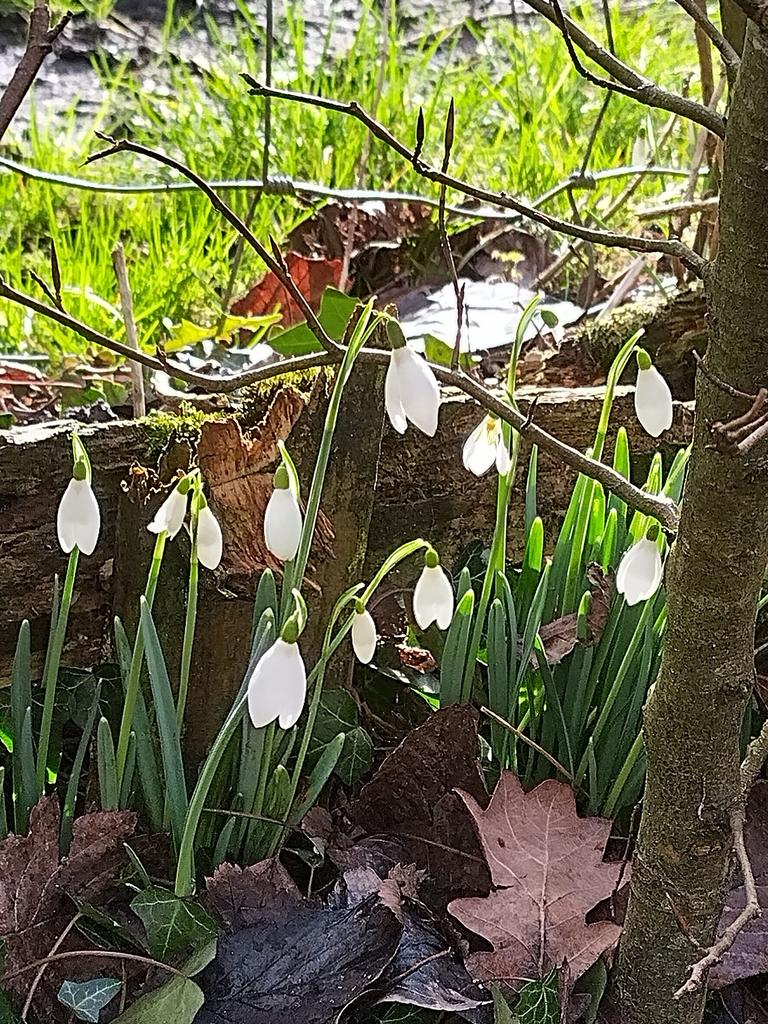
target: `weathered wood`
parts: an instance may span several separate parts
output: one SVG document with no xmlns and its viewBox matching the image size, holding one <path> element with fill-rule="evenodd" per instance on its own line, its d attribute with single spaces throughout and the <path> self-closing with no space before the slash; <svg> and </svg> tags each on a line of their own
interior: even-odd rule
<svg viewBox="0 0 768 1024">
<path fill-rule="evenodd" d="M 470 538 L 491 536 L 495 504 L 493 476 L 478 480 L 461 466 L 461 446 L 481 414 L 476 407 L 457 394 L 446 394 L 436 438 L 430 440 L 411 427 L 403 438 L 385 425 L 364 570 L 368 575 L 398 543 L 422 535 L 434 543 L 449 565 Z M 60 422 L 9 431 L 0 435 L 0 678 L 7 679 L 20 620 L 30 617 L 38 667 L 45 647 L 53 575 L 67 567 L 54 532 L 57 503 L 71 473 L 70 434 L 74 423 Z M 136 539 L 137 546 L 118 555 L 119 575 L 113 580 L 113 562 L 121 483 L 133 461 L 154 465 L 158 444 L 140 423 L 77 426 L 88 448 L 94 468 L 94 485 L 103 513 L 103 532 L 94 556 L 81 561 L 65 659 L 69 664 L 92 665 L 109 653 L 113 606 L 128 618 L 144 582 L 152 538 L 145 530 L 153 508 L 142 509 L 135 519 L 122 507 L 120 533 Z M 201 602 L 199 657 L 212 660 L 199 668 L 204 678 L 213 679 L 222 666 L 215 649 L 227 651 L 233 678 L 241 671 L 242 637 L 250 620 L 248 587 L 225 575 L 215 582 L 206 577 L 203 590 L 213 587 L 223 610 L 209 615 L 206 595 Z M 359 493 L 350 493 L 341 477 L 328 481 L 323 508 L 336 513 L 340 537 L 365 508 L 364 493 L 376 474 L 375 445 L 361 457 L 356 424 L 367 402 L 364 390 L 352 393 L 337 434 L 338 467 L 356 467 L 362 482 Z M 536 409 L 536 421 L 584 450 L 593 440 L 601 399 L 601 388 L 543 392 Z M 539 507 L 550 541 L 566 506 L 574 478 L 570 471 L 541 453 L 539 467 Z M 614 407 L 612 435 L 620 424 L 626 426 L 641 463 L 656 447 L 635 422 L 630 389 L 621 388 Z M 320 415 L 299 420 L 288 444 L 302 462 L 307 487 Z M 337 596 L 340 579 L 331 580 L 332 573 L 346 566 L 353 579 L 360 574 L 358 550 L 337 551 L 337 564 L 316 578 L 331 601 Z M 199 716 L 214 723 L 232 694 L 223 683 L 206 687 L 200 700 Z M 183 537 L 169 551 L 164 589 L 185 592 Z M 510 517 L 511 557 L 520 553 L 524 475 L 521 471 Z M 680 405 L 667 444 L 670 448 L 688 441 L 691 411 Z M 158 619 L 169 613 L 158 594 Z M 272 465 L 264 470 L 271 479 Z"/>
</svg>

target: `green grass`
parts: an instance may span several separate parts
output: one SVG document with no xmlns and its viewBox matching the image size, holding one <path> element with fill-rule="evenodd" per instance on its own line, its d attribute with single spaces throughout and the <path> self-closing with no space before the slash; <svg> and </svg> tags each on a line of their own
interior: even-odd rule
<svg viewBox="0 0 768 1024">
<path fill-rule="evenodd" d="M 412 140 L 418 107 L 424 105 L 427 129 L 424 155 L 434 163 L 441 160 L 444 115 L 452 95 L 457 105 L 457 127 L 451 169 L 469 180 L 532 198 L 580 168 L 587 139 L 604 94 L 583 80 L 569 63 L 558 31 L 536 17 L 516 27 L 506 18 L 464 28 L 477 37 L 478 53 L 471 57 L 458 50 L 459 30 L 426 32 L 420 42 L 405 48 L 402 38 L 387 39 L 385 80 L 378 108 L 379 119 L 405 140 Z M 233 235 L 199 194 L 116 196 L 84 192 L 0 173 L 0 271 L 15 283 L 34 289 L 24 272 L 33 269 L 48 277 L 48 237 L 56 241 L 69 311 L 118 338 L 122 337 L 110 252 L 122 236 L 128 254 L 141 342 L 150 347 L 164 333 L 163 318 L 216 319 L 231 264 Z M 243 11 L 236 46 L 219 41 L 217 58 L 204 74 L 168 64 L 150 75 L 168 86 L 154 91 L 128 71 L 100 68 L 104 104 L 93 124 L 83 125 L 72 115 L 48 124 L 38 117 L 16 151 L 20 159 L 45 170 L 105 181 L 167 181 L 170 171 L 126 153 L 83 169 L 82 160 L 99 146 L 92 129 L 130 133 L 134 139 L 176 155 L 210 178 L 260 177 L 263 100 L 250 97 L 238 74 L 246 70 L 258 77 L 262 71 L 261 27 Z M 366 132 L 360 124 L 334 113 L 275 100 L 273 110 L 271 173 L 342 187 L 355 186 Z M 380 21 L 368 10 L 350 52 L 340 60 L 328 56 L 312 71 L 304 55 L 304 30 L 297 12 L 279 31 L 276 46 L 276 82 L 285 87 L 373 105 L 382 50 Z M 616 50 L 625 60 L 668 87 L 681 89 L 682 78 L 696 66 L 690 22 L 665 5 L 620 15 L 614 3 Z M 592 170 L 630 163 L 633 141 L 642 129 L 657 137 L 668 116 L 615 95 L 593 150 Z M 54 357 L 85 352 L 83 343 L 64 330 L 9 304 L 0 305 L 0 350 L 48 350 Z M 434 193 L 399 156 L 374 140 L 364 171 L 365 187 Z M 298 199 L 272 196 L 258 202 L 253 226 L 262 239 L 272 232 L 279 240 L 308 213 Z M 680 123 L 657 158 L 662 164 L 685 167 L 691 139 L 689 125 Z M 603 182 L 593 191 L 576 195 L 585 208 L 603 212 L 626 182 Z M 239 270 L 240 292 L 263 268 L 248 251 Z M 638 196 L 654 196 L 668 183 L 648 177 Z M 576 16 L 602 38 L 603 25 L 587 10 Z M 547 209 L 569 215 L 568 197 L 561 195 Z M 245 211 L 249 197 L 245 193 L 229 193 L 238 210 Z"/>
</svg>

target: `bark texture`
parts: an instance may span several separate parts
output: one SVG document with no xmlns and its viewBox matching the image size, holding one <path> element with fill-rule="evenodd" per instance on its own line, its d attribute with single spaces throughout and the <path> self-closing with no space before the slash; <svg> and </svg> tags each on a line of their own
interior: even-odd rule
<svg viewBox="0 0 768 1024">
<path fill-rule="evenodd" d="M 672 995 L 686 979 L 688 968 L 699 956 L 677 924 L 672 904 L 698 942 L 708 946 L 714 937 L 730 866 L 732 844 L 727 811 L 739 800 L 739 728 L 753 682 L 755 606 L 768 560 L 768 451 L 756 449 L 748 460 L 724 454 L 713 448 L 709 424 L 744 413 L 749 403 L 733 398 L 699 373 L 694 444 L 679 534 L 667 569 L 668 629 L 661 671 L 646 707 L 645 723 L 648 775 L 630 898 L 615 987 L 622 1024 L 698 1024 L 703 1015 L 704 991 L 675 1003 Z M 752 26 L 747 31 L 741 71 L 731 105 L 720 210 L 720 251 L 708 277 L 709 343 L 706 362 L 710 372 L 749 393 L 768 382 L 768 169 L 768 38 Z"/>
</svg>

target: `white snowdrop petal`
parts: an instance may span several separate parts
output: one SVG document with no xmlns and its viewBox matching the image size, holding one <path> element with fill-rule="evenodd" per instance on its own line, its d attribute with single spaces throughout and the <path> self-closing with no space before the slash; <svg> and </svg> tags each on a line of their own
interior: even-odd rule
<svg viewBox="0 0 768 1024">
<path fill-rule="evenodd" d="M 487 418 L 484 418 L 468 437 L 464 445 L 462 456 L 464 465 L 467 470 L 479 477 L 485 474 L 492 466 L 496 457 L 496 445 L 489 437 L 487 425 Z"/>
<path fill-rule="evenodd" d="M 297 555 L 302 529 L 302 515 L 297 499 L 289 488 L 276 488 L 272 493 L 265 512 L 264 523 L 264 535 L 267 548 L 274 556 L 282 561 L 290 561 Z"/>
<path fill-rule="evenodd" d="M 388 417 L 394 429 L 401 434 L 405 433 L 407 426 L 407 420 L 400 395 L 397 366 L 395 359 L 395 350 L 393 350 L 390 357 L 390 361 L 385 380 L 385 406 Z"/>
<path fill-rule="evenodd" d="M 351 634 L 353 650 L 358 660 L 363 664 L 369 664 L 373 658 L 377 644 L 377 633 L 375 623 L 367 609 L 360 613 L 356 613 L 354 617 Z"/>
<path fill-rule="evenodd" d="M 433 437 L 437 430 L 440 399 L 439 385 L 430 367 L 417 353 L 406 347 L 393 350 L 393 358 L 395 362 L 400 399 L 407 419 L 428 436 Z"/>
<path fill-rule="evenodd" d="M 497 440 L 496 447 L 496 467 L 499 474 L 503 476 L 510 472 L 512 465 L 511 457 L 503 436 L 500 430 Z"/>
<path fill-rule="evenodd" d="M 654 365 L 647 369 L 638 369 L 635 393 L 635 409 L 638 420 L 649 435 L 657 437 L 672 426 L 673 408 L 671 391 L 665 379 Z"/>
<path fill-rule="evenodd" d="M 202 565 L 211 570 L 216 569 L 220 563 L 223 552 L 223 540 L 220 526 L 210 507 L 206 505 L 199 513 L 198 522 L 197 544 L 198 558 Z"/>
<path fill-rule="evenodd" d="M 440 565 L 433 567 L 425 566 L 414 590 L 413 603 L 414 616 L 420 628 L 425 630 L 435 621 L 440 629 L 447 629 L 453 616 L 454 599 L 452 586 Z"/>
<path fill-rule="evenodd" d="M 175 487 L 157 511 L 153 520 L 148 527 L 149 531 L 158 534 L 166 531 L 170 540 L 174 539 L 184 523 L 187 509 L 187 494 L 182 494 Z"/>
<path fill-rule="evenodd" d="M 91 486 L 86 480 L 71 479 L 60 502 L 57 514 L 57 534 L 63 551 L 68 554 L 76 545 L 83 555 L 91 555 L 97 545 L 100 529 L 100 510 Z"/>
<path fill-rule="evenodd" d="M 617 572 L 616 584 L 618 592 L 623 594 L 628 605 L 634 605 L 648 599 L 654 595 L 662 582 L 663 566 L 657 543 L 647 538 L 642 538 L 623 557 Z"/>
<path fill-rule="evenodd" d="M 248 708 L 252 724 L 257 728 L 262 728 L 279 718 L 281 728 L 289 728 L 297 721 L 303 709 L 306 693 L 306 671 L 297 644 L 290 644 L 278 638 L 256 665 L 248 682 Z"/>
</svg>

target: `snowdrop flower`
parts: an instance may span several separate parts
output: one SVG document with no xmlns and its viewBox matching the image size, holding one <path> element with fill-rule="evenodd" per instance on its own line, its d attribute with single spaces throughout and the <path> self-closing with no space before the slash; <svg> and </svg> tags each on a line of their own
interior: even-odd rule
<svg viewBox="0 0 768 1024">
<path fill-rule="evenodd" d="M 59 543 L 63 551 L 68 554 L 76 547 L 86 556 L 91 555 L 97 545 L 100 529 L 100 510 L 91 486 L 89 466 L 85 458 L 78 458 L 74 464 L 73 475 L 61 499 L 57 514 L 57 530 Z"/>
<path fill-rule="evenodd" d="M 365 665 L 370 663 L 375 653 L 377 642 L 377 633 L 374 620 L 361 600 L 357 599 L 351 634 L 353 650 L 358 660 Z"/>
<path fill-rule="evenodd" d="M 187 499 L 192 481 L 188 475 L 180 479 L 180 480 L 157 511 L 152 521 L 146 529 L 155 534 L 167 533 L 170 540 L 174 539 L 183 525 L 187 509 Z"/>
<path fill-rule="evenodd" d="M 393 345 L 385 382 L 385 407 L 392 426 L 399 433 L 405 433 L 409 421 L 420 430 L 431 437 L 435 435 L 437 429 L 440 398 L 439 386 L 433 372 L 424 359 L 406 345 L 404 335 L 393 319 L 388 325 L 388 332 Z"/>
<path fill-rule="evenodd" d="M 454 608 L 454 596 L 452 586 L 440 564 L 438 554 L 430 547 L 425 554 L 425 565 L 414 591 L 413 600 L 413 609 L 416 622 L 422 630 L 426 629 L 434 622 L 443 630 L 448 628 L 452 620 Z"/>
<path fill-rule="evenodd" d="M 199 510 L 197 528 L 197 553 L 200 564 L 211 570 L 215 570 L 221 561 L 223 550 L 223 541 L 221 528 L 201 491 L 197 500 L 201 503 Z"/>
<path fill-rule="evenodd" d="M 651 598 L 657 591 L 662 581 L 663 567 L 657 542 L 658 528 L 654 525 L 649 530 L 647 535 L 633 545 L 623 556 L 617 572 L 616 583 L 617 591 L 624 595 L 627 604 L 631 606 Z"/>
<path fill-rule="evenodd" d="M 296 617 L 292 616 L 285 624 L 281 635 L 259 660 L 252 672 L 247 686 L 249 715 L 255 728 L 266 727 L 277 718 L 281 729 L 290 729 L 300 718 L 306 698 L 306 670 L 298 645 L 299 626 Z"/>
<path fill-rule="evenodd" d="M 300 542 L 302 530 L 302 516 L 297 497 L 290 486 L 289 476 L 285 465 L 281 464 L 276 471 L 274 479 L 274 488 L 266 509 L 263 526 L 265 542 L 268 549 L 274 556 L 282 561 L 290 561 L 296 556 Z"/>
<path fill-rule="evenodd" d="M 656 437 L 671 427 L 673 416 L 672 396 L 669 386 L 664 378 L 653 365 L 648 353 L 639 348 L 636 354 L 638 369 L 635 393 L 635 410 L 639 421 L 649 435 Z"/>
<path fill-rule="evenodd" d="M 485 474 L 495 462 L 499 475 L 506 475 L 511 467 L 511 460 L 507 446 L 504 440 L 501 420 L 491 415 L 487 415 L 467 438 L 463 450 L 463 463 L 466 469 L 479 477 Z"/>
</svg>

